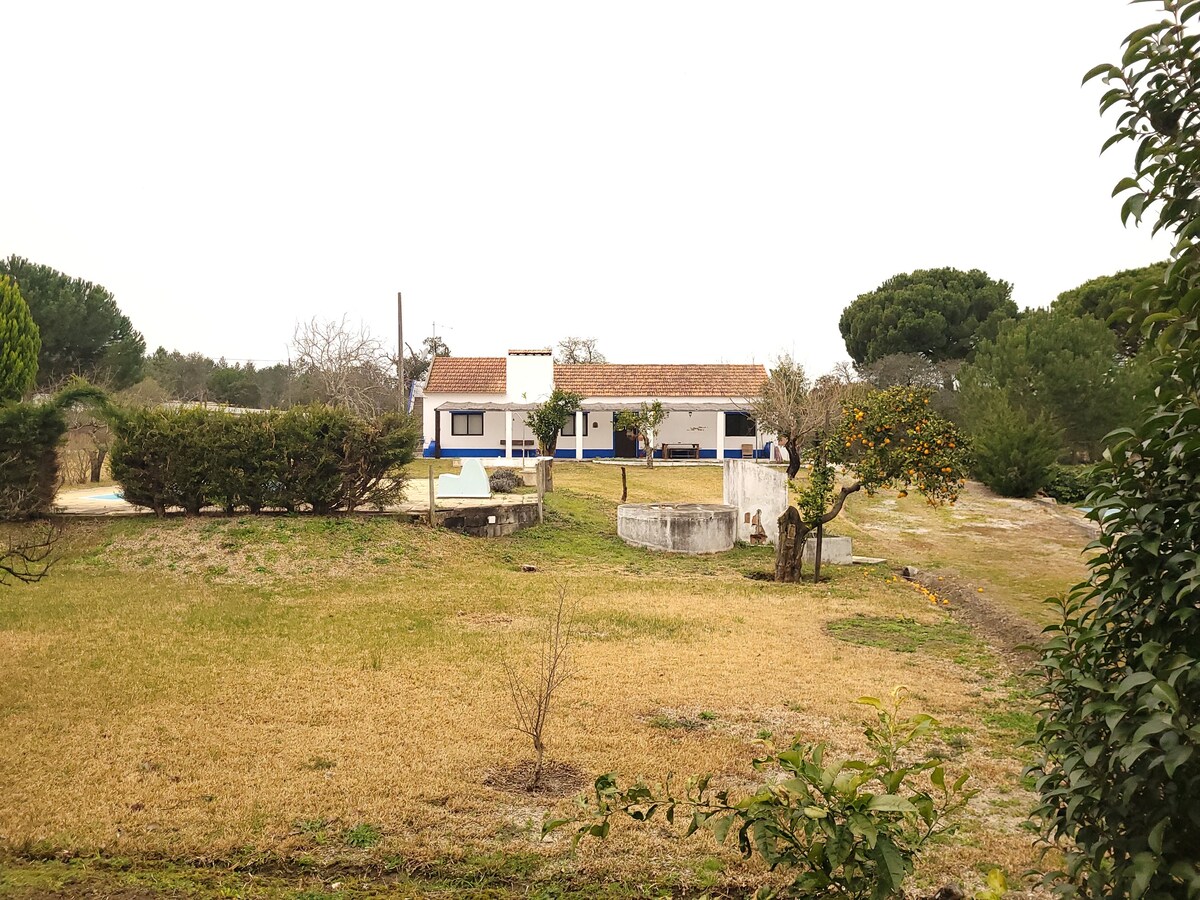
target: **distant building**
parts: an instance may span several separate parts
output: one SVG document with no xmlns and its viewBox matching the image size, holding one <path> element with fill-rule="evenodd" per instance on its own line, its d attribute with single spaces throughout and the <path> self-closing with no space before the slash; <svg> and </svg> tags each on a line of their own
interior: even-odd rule
<svg viewBox="0 0 1200 900">
<path fill-rule="evenodd" d="M 435 357 L 423 391 L 424 452 L 425 456 L 510 458 L 537 455 L 536 440 L 525 422 L 527 412 L 546 399 L 555 387 L 583 396 L 582 409 L 560 435 L 555 456 L 578 459 L 644 456 L 634 437 L 615 427 L 619 412 L 638 408 L 642 402 L 660 401 L 668 412 L 652 448 L 656 456 L 708 458 L 771 457 L 773 436 L 758 434 L 749 406 L 768 376 L 761 364 L 738 365 L 600 364 L 563 365 L 554 363 L 551 350 L 510 350 L 505 357 Z"/>
</svg>

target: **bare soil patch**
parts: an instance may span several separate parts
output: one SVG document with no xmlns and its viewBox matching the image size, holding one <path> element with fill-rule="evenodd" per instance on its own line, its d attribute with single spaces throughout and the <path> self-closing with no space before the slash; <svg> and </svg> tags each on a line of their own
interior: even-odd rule
<svg viewBox="0 0 1200 900">
<path fill-rule="evenodd" d="M 571 764 L 553 760 L 545 760 L 540 786 L 533 788 L 529 787 L 536 763 L 531 759 L 526 759 L 489 771 L 482 780 L 485 786 L 508 792 L 535 796 L 562 797 L 578 794 L 590 781 L 592 777 L 578 767 Z"/>
</svg>

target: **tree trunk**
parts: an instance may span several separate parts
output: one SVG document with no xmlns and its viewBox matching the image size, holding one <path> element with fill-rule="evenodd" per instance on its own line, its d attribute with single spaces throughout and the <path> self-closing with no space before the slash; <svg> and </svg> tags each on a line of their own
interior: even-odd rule
<svg viewBox="0 0 1200 900">
<path fill-rule="evenodd" d="M 644 436 L 646 456 L 646 463 L 648 468 L 652 468 L 654 463 L 654 450 L 651 436 L 648 434 Z"/>
<path fill-rule="evenodd" d="M 798 448 L 793 445 L 793 441 L 789 438 L 785 445 L 788 456 L 788 464 L 786 472 L 788 480 L 794 480 L 798 472 L 801 465 L 801 455 Z"/>
<path fill-rule="evenodd" d="M 533 772 L 526 789 L 532 791 L 538 790 L 541 786 L 544 768 L 544 744 L 539 740 L 535 740 L 535 744 L 536 758 Z"/>
<path fill-rule="evenodd" d="M 97 483 L 101 480 L 103 464 L 107 453 L 107 448 L 103 447 L 98 447 L 89 454 L 91 467 L 90 474 L 90 479 L 92 483 Z"/>
<path fill-rule="evenodd" d="M 823 522 L 818 522 L 816 529 L 816 536 L 814 566 L 814 583 L 819 583 L 820 579 L 821 565 L 821 558 L 823 550 Z"/>
<path fill-rule="evenodd" d="M 843 508 L 847 497 L 861 489 L 861 483 L 855 483 L 849 486 L 843 486 L 829 511 L 813 522 L 805 523 L 796 507 L 791 506 L 778 518 L 779 536 L 777 546 L 775 580 L 782 583 L 797 583 L 801 580 L 802 568 L 802 556 L 805 542 L 809 534 L 815 529 L 821 528 L 839 515 Z M 819 555 L 818 555 L 817 571 L 819 574 Z M 818 544 L 818 554 L 821 548 Z"/>
<path fill-rule="evenodd" d="M 621 503 L 626 503 L 628 495 L 626 466 L 621 466 L 621 476 L 622 488 Z"/>
<path fill-rule="evenodd" d="M 783 583 L 798 583 L 801 579 L 803 546 L 811 528 L 802 521 L 800 514 L 796 507 L 791 506 L 778 518 L 779 536 L 776 551 L 775 581 Z"/>
</svg>

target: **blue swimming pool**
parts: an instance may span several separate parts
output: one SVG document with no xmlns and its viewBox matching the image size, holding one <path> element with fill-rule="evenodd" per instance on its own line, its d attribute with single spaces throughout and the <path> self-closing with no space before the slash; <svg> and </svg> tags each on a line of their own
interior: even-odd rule
<svg viewBox="0 0 1200 900">
<path fill-rule="evenodd" d="M 123 500 L 124 498 L 120 492 L 113 492 L 111 493 L 94 495 L 90 495 L 87 499 L 92 500 Z"/>
</svg>

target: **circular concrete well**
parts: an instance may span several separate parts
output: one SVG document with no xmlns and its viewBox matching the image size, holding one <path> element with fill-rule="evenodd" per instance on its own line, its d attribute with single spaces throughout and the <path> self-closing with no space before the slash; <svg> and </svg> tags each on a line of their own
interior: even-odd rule
<svg viewBox="0 0 1200 900">
<path fill-rule="evenodd" d="M 737 511 L 735 507 L 718 504 L 688 503 L 658 503 L 654 504 L 621 504 L 617 511 L 617 533 L 627 544 L 675 553 L 698 554 L 721 552 L 732 549 L 735 541 Z"/>
</svg>

